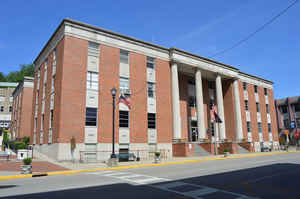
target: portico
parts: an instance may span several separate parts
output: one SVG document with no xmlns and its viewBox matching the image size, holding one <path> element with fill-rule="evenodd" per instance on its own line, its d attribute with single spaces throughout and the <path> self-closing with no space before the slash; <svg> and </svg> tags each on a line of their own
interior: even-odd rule
<svg viewBox="0 0 300 199">
<path fill-rule="evenodd" d="M 216 136 L 221 143 L 227 140 L 238 141 L 243 140 L 241 113 L 238 82 L 238 76 L 237 69 L 219 64 L 210 60 L 174 49 L 172 52 L 171 72 L 173 119 L 173 143 L 181 142 L 194 143 L 202 143 L 214 140 Z M 210 116 L 210 112 L 212 105 L 216 105 L 218 114 L 223 122 L 219 124 L 217 128 L 212 122 Z M 234 109 L 230 109 L 231 113 L 225 114 L 226 109 L 224 105 L 230 106 Z M 233 114 L 232 110 L 235 110 Z"/>
</svg>

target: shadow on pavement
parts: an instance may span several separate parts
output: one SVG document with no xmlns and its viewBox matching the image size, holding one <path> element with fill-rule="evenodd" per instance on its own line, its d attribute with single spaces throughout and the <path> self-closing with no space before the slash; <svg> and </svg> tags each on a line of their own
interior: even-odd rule
<svg viewBox="0 0 300 199">
<path fill-rule="evenodd" d="M 0 185 L 0 189 L 5 189 L 10 188 L 17 187 L 17 185 Z"/>
<path fill-rule="evenodd" d="M 7 197 L 7 199 L 13 199 L 56 198 L 54 199 L 81 198 L 85 199 L 92 198 L 101 198 L 108 199 L 112 198 L 121 199 L 132 199 L 136 198 L 149 199 L 157 199 L 161 198 L 166 199 L 185 199 L 190 198 L 187 193 L 195 191 L 197 186 L 201 189 L 207 191 L 211 188 L 215 190 L 213 193 L 210 193 L 199 196 L 195 195 L 194 198 L 211 199 L 234 199 L 239 197 L 238 194 L 245 195 L 251 197 L 267 199 L 300 199 L 300 164 L 275 164 L 264 166 L 226 172 L 177 180 L 150 184 L 146 185 L 134 185 L 120 179 L 120 183 L 107 185 L 84 188 L 54 191 Z M 180 185 L 169 187 L 168 190 L 159 188 L 171 183 L 176 184 L 176 182 Z M 240 165 L 236 165 L 237 170 Z"/>
</svg>

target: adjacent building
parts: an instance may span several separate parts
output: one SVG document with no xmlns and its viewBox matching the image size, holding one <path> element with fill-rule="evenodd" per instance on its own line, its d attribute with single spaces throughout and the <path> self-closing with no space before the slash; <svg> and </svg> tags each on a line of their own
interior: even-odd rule
<svg viewBox="0 0 300 199">
<path fill-rule="evenodd" d="M 32 123 L 33 97 L 33 82 L 34 78 L 32 77 L 24 77 L 24 79 L 18 83 L 16 88 L 15 89 L 12 94 L 13 101 L 12 108 L 11 125 L 10 130 L 13 139 L 16 139 L 21 138 L 25 136 L 31 136 L 32 126 L 31 128 Z"/>
<path fill-rule="evenodd" d="M 276 109 L 278 122 L 278 129 L 280 137 L 282 137 L 286 142 L 286 137 L 288 132 L 289 140 L 292 144 L 296 144 L 297 135 L 296 132 L 300 133 L 300 96 L 295 96 L 297 97 L 289 97 L 275 100 Z"/>
<path fill-rule="evenodd" d="M 214 140 L 218 141 L 217 147 L 219 152 L 227 148 L 233 153 L 244 151 L 260 151 L 262 146 L 272 146 L 275 150 L 278 146 L 278 136 L 272 82 L 268 80 L 245 73 L 234 67 L 175 48 L 167 48 L 106 30 L 70 19 L 64 19 L 35 60 L 35 74 L 34 78 L 31 140 L 36 150 L 56 160 L 68 160 L 72 159 L 70 141 L 74 137 L 76 141 L 75 159 L 81 159 L 85 155 L 98 160 L 108 158 L 112 148 L 112 98 L 111 91 L 113 87 L 117 88 L 117 99 L 122 95 L 130 100 L 130 107 L 123 103 L 117 103 L 115 120 L 116 126 L 116 151 L 130 151 L 142 156 L 154 151 L 160 150 L 167 156 L 194 156 L 202 153 L 199 152 L 214 153 Z M 223 122 L 216 125 L 212 120 L 210 113 L 213 106 L 217 106 L 217 112 Z"/>
<path fill-rule="evenodd" d="M 11 120 L 12 106 L 13 102 L 13 98 L 12 94 L 14 90 L 17 86 L 17 83 L 7 82 L 0 82 L 0 128 L 1 130 L 4 129 L 8 130 L 10 128 Z"/>
</svg>

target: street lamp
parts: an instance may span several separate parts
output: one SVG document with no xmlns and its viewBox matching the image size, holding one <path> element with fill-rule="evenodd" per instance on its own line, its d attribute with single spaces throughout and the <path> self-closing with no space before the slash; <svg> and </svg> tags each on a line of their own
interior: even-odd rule
<svg viewBox="0 0 300 199">
<path fill-rule="evenodd" d="M 115 159 L 116 158 L 115 151 L 115 95 L 116 97 L 117 90 L 114 86 L 111 90 L 112 97 L 113 101 L 112 105 L 113 105 L 112 123 L 112 150 L 111 159 Z"/>
</svg>

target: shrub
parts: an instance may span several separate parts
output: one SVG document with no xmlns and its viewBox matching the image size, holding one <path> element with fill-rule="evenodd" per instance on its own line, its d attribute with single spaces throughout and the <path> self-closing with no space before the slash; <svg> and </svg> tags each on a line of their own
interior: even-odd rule
<svg viewBox="0 0 300 199">
<path fill-rule="evenodd" d="M 32 161 L 32 158 L 24 158 L 23 161 L 24 165 L 31 165 Z"/>
<path fill-rule="evenodd" d="M 30 137 L 28 136 L 24 136 L 22 139 L 23 142 L 27 145 L 28 145 L 30 141 Z"/>
<path fill-rule="evenodd" d="M 226 148 L 224 148 L 224 153 L 227 152 L 228 152 L 230 151 Z"/>
<path fill-rule="evenodd" d="M 15 142 L 14 145 L 15 145 L 15 149 L 19 150 L 22 149 L 27 149 L 27 145 L 25 143 L 21 142 Z"/>
<path fill-rule="evenodd" d="M 158 157 L 159 157 L 161 153 L 159 152 L 155 152 L 155 156 Z"/>
</svg>

